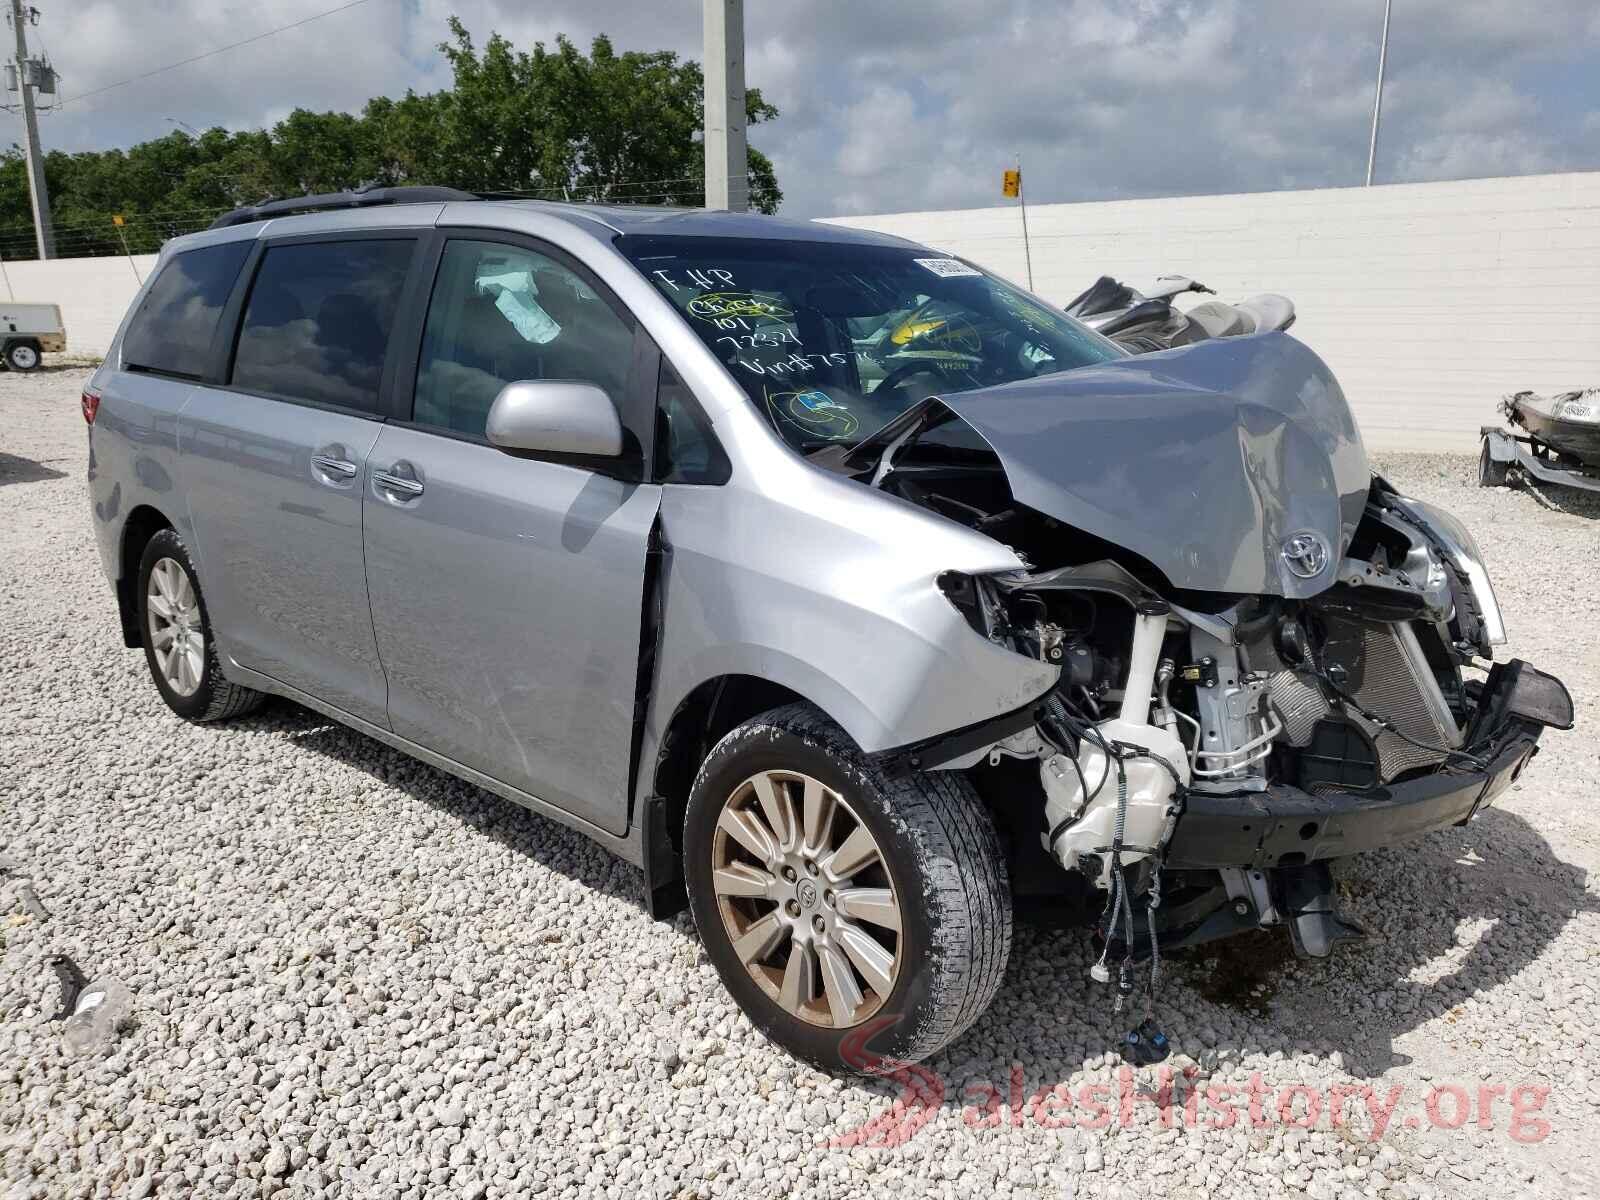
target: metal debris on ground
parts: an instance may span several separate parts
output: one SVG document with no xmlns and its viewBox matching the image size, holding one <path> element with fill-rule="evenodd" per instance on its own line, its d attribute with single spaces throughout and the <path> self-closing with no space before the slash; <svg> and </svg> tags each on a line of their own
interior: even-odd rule
<svg viewBox="0 0 1600 1200">
<path fill-rule="evenodd" d="M 62 1034 L 63 1047 L 69 1054 L 82 1057 L 107 1049 L 115 1040 L 121 1025 L 131 1007 L 131 994 L 123 982 L 107 977 L 93 981 L 83 987 L 77 998 L 73 1013 L 67 1021 Z"/>
<path fill-rule="evenodd" d="M 57 1012 L 49 1019 L 53 1022 L 65 1021 L 74 1014 L 79 996 L 84 988 L 86 980 L 81 970 L 71 958 L 64 954 L 56 954 L 51 957 L 50 964 L 56 975 L 60 990 L 59 1006 Z"/>
</svg>

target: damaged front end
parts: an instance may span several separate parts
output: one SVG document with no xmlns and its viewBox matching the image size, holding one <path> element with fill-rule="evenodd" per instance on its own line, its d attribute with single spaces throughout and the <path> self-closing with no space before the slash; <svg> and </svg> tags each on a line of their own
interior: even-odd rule
<svg viewBox="0 0 1600 1200">
<path fill-rule="evenodd" d="M 1338 915 L 1326 862 L 1469 820 L 1514 781 L 1535 751 L 1542 727 L 1571 728 L 1572 703 L 1559 681 L 1519 660 L 1491 665 L 1483 678 L 1463 678 L 1483 624 L 1463 576 L 1426 549 L 1412 569 L 1442 577 L 1443 605 L 1432 605 L 1421 585 L 1397 602 L 1383 550 L 1373 546 L 1375 586 L 1341 584 L 1308 601 L 1256 596 L 1208 610 L 1167 601 L 1113 561 L 972 581 L 972 591 L 986 593 L 1013 648 L 1068 665 L 1032 727 L 992 748 L 989 755 L 1037 757 L 1044 848 L 1057 862 L 1111 893 L 1148 894 L 1156 871 L 1165 872 L 1168 901 L 1156 916 L 1156 931 L 1169 946 L 1193 944 L 1261 925 L 1286 924 L 1298 953 L 1320 957 L 1356 930 Z M 1109 938 L 1142 955 L 1144 940 L 1113 926 Z M 1387 498 L 1377 488 L 1369 520 L 1381 525 Z"/>
<path fill-rule="evenodd" d="M 1286 925 L 1298 953 L 1320 956 L 1360 931 L 1337 912 L 1327 862 L 1469 820 L 1510 786 L 1535 752 L 1543 727 L 1571 728 L 1572 704 L 1561 682 L 1521 661 L 1489 662 L 1506 631 L 1476 544 L 1449 514 L 1401 495 L 1371 473 L 1342 393 L 1320 359 L 1291 338 L 1272 335 L 1203 345 L 927 402 L 827 466 L 981 530 L 1013 547 L 1029 569 L 982 576 L 947 573 L 938 584 L 978 635 L 1061 670 L 1055 688 L 1008 727 L 958 734 L 914 748 L 918 769 L 967 769 L 1017 844 L 1020 877 L 1043 856 L 1099 895 L 1106 954 L 1097 968 L 1258 926 Z"/>
</svg>

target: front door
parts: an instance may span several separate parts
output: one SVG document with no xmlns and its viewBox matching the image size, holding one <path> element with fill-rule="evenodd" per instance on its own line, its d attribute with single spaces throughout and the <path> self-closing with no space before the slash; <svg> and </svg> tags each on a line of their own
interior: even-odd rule
<svg viewBox="0 0 1600 1200">
<path fill-rule="evenodd" d="M 382 428 L 380 392 L 389 336 L 416 246 L 415 238 L 389 238 L 271 244 L 263 253 L 244 307 L 243 319 L 226 384 L 197 386 L 179 421 L 180 470 L 200 550 L 203 580 L 218 623 L 221 647 L 235 662 L 379 725 L 386 725 L 386 689 L 368 607 L 361 535 L 364 481 L 370 453 Z"/>
<path fill-rule="evenodd" d="M 573 379 L 596 383 L 620 404 L 635 386 L 633 323 L 617 303 L 571 261 L 521 245 L 458 236 L 444 242 L 420 340 L 411 422 L 385 425 L 372 450 L 364 520 L 366 575 L 379 652 L 389 682 L 389 718 L 395 733 L 618 834 L 625 830 L 646 554 L 659 503 L 659 487 L 644 480 L 637 436 L 617 463 L 560 462 L 508 455 L 483 438 L 488 409 L 502 385 L 516 380 Z"/>
</svg>

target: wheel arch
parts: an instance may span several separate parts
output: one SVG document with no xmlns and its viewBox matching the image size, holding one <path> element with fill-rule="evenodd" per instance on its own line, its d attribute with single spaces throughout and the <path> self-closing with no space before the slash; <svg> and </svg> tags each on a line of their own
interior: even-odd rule
<svg viewBox="0 0 1600 1200">
<path fill-rule="evenodd" d="M 139 567 L 145 548 L 152 537 L 162 529 L 175 529 L 174 523 L 156 507 L 149 505 L 138 505 L 129 512 L 121 530 L 116 593 L 124 643 L 129 648 L 138 648 L 144 645 L 136 595 Z"/>
<path fill-rule="evenodd" d="M 682 871 L 683 823 L 690 791 L 698 771 L 707 754 L 725 734 L 760 713 L 799 701 L 823 712 L 819 705 L 783 683 L 748 674 L 723 674 L 701 682 L 679 701 L 661 734 L 652 768 L 651 786 L 644 815 L 643 850 L 648 908 L 656 918 L 667 918 L 687 908 Z"/>
</svg>

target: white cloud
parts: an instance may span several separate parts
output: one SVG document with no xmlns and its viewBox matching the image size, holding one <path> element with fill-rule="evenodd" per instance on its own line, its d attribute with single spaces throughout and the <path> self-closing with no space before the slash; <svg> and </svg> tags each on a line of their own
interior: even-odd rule
<svg viewBox="0 0 1600 1200">
<path fill-rule="evenodd" d="M 1030 199 L 1051 200 L 1355 183 L 1363 173 L 1382 8 L 1380 0 L 1328 0 L 1318 5 L 1212 0 L 905 0 L 790 5 L 753 0 L 746 9 L 748 76 L 784 112 L 780 121 L 753 131 L 752 141 L 772 156 L 794 215 L 993 203 L 1000 171 L 1019 151 L 1026 161 Z M 171 131 L 168 116 L 199 126 L 258 127 L 296 107 L 356 109 L 371 95 L 433 90 L 449 80 L 435 47 L 456 12 L 481 44 L 495 28 L 524 48 L 564 31 L 581 46 L 603 30 L 623 49 L 670 49 L 699 58 L 700 0 L 559 0 L 534 6 L 508 0 L 372 0 L 265 40 L 72 103 L 44 120 L 45 145 L 70 150 L 124 145 Z M 1591 0 L 1545 0 L 1536 19 L 1503 0 L 1408 0 L 1394 8 L 1379 177 L 1397 180 L 1600 165 L 1592 97 L 1549 82 L 1600 52 L 1600 15 Z M 68 97 L 324 10 L 334 0 L 168 0 L 158 21 L 139 6 L 100 0 L 76 7 L 48 4 L 33 37 L 54 55 Z"/>
<path fill-rule="evenodd" d="M 1476 133 L 1444 133 L 1412 143 L 1406 148 L 1399 164 L 1398 174 L 1408 180 L 1442 180 L 1489 176 L 1541 173 L 1560 169 L 1564 165 L 1560 151 L 1546 139 L 1521 135 L 1484 136 Z"/>
</svg>

